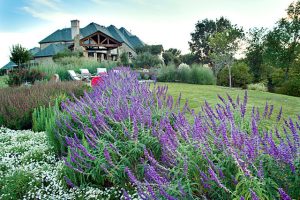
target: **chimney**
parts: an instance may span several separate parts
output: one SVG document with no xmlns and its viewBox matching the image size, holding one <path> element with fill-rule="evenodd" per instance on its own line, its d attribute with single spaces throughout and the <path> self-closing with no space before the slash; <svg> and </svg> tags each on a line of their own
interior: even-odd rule
<svg viewBox="0 0 300 200">
<path fill-rule="evenodd" d="M 76 38 L 74 37 L 80 34 L 79 29 L 80 31 L 79 27 L 80 29 L 79 24 L 79 20 L 71 20 L 71 35 L 72 39 Z"/>
</svg>

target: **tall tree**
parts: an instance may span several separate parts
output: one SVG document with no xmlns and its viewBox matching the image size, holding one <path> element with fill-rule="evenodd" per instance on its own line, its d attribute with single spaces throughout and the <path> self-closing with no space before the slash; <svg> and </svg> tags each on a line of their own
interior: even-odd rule
<svg viewBox="0 0 300 200">
<path fill-rule="evenodd" d="M 231 74 L 231 67 L 233 63 L 234 59 L 234 56 L 239 48 L 239 44 L 240 40 L 243 36 L 243 32 L 241 30 L 234 28 L 230 28 L 221 32 L 217 32 L 212 35 L 208 43 L 211 49 L 209 56 L 214 64 L 214 72 L 216 76 L 220 70 L 225 67 L 228 67 L 228 71 L 229 87 L 232 87 Z"/>
<path fill-rule="evenodd" d="M 210 63 L 212 61 L 209 57 L 209 52 L 211 52 L 211 48 L 209 44 L 209 39 L 213 34 L 217 32 L 221 32 L 227 29 L 232 27 L 232 26 L 231 22 L 227 19 L 223 17 L 219 18 L 214 21 L 214 20 L 205 19 L 201 21 L 198 21 L 195 26 L 195 31 L 191 33 L 191 40 L 189 43 L 190 48 L 193 54 L 194 53 L 199 56 L 199 61 L 203 63 L 204 64 Z"/>
<path fill-rule="evenodd" d="M 21 66 L 21 65 L 26 63 L 26 62 L 30 61 L 30 60 L 32 56 L 30 52 L 25 48 L 20 45 L 21 44 L 15 44 L 17 45 L 13 45 L 11 50 L 10 51 L 11 54 L 10 59 L 12 61 L 18 65 Z"/>
<path fill-rule="evenodd" d="M 281 67 L 285 69 L 285 78 L 287 81 L 289 71 L 292 64 L 296 58 L 299 53 L 300 31 L 300 0 L 297 1 L 290 4 L 287 10 L 287 17 L 282 19 L 278 22 L 276 27 L 266 35 L 266 39 L 265 44 L 266 49 L 264 55 L 265 61 L 270 65 L 277 67 Z"/>
<path fill-rule="evenodd" d="M 246 59 L 247 63 L 250 68 L 250 70 L 254 77 L 254 82 L 258 82 L 261 81 L 263 72 L 263 62 L 264 42 L 264 38 L 266 33 L 266 29 L 262 28 L 253 28 L 255 29 L 250 29 L 249 33 L 249 37 L 247 41 L 249 45 L 247 46 Z"/>
</svg>

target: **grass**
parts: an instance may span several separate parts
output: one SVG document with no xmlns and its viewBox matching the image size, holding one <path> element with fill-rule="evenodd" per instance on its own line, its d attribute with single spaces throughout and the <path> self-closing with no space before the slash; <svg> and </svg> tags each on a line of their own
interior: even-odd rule
<svg viewBox="0 0 300 200">
<path fill-rule="evenodd" d="M 8 79 L 8 75 L 3 75 L 5 76 L 0 76 L 0 88 L 4 88 L 9 86 L 7 84 L 6 81 Z"/>
<path fill-rule="evenodd" d="M 159 83 L 159 85 L 168 85 L 169 90 L 169 94 L 176 98 L 178 97 L 181 92 L 182 96 L 182 101 L 188 99 L 191 108 L 199 111 L 205 100 L 212 105 L 216 105 L 216 104 L 221 102 L 217 96 L 218 94 L 225 98 L 227 93 L 234 99 L 239 95 L 242 101 L 245 90 L 234 88 L 230 88 L 217 86 L 205 85 L 198 85 L 178 83 Z M 300 113 L 300 98 L 284 95 L 265 92 L 260 91 L 248 90 L 248 104 L 247 109 L 252 109 L 252 105 L 253 106 L 259 107 L 260 113 L 263 113 L 266 102 L 267 101 L 269 105 L 273 104 L 275 114 L 271 117 L 271 121 L 275 121 L 277 115 L 282 105 L 283 111 L 283 117 L 286 118 L 289 116 L 295 119 Z"/>
</svg>

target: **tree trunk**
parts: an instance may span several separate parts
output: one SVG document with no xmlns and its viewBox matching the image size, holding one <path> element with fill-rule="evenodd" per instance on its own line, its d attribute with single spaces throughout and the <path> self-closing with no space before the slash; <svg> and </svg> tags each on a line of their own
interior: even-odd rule
<svg viewBox="0 0 300 200">
<path fill-rule="evenodd" d="M 231 89 L 232 85 L 231 72 L 231 66 L 228 65 L 229 79 L 229 86 Z"/>
<path fill-rule="evenodd" d="M 285 70 L 285 81 L 289 80 L 288 79 L 289 67 L 290 66 L 287 66 Z"/>
</svg>

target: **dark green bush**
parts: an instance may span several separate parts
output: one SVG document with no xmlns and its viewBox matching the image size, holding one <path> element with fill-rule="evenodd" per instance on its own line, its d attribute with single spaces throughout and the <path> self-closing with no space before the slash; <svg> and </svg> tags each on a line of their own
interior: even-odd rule
<svg viewBox="0 0 300 200">
<path fill-rule="evenodd" d="M 279 93 L 288 95 L 293 96 L 300 97 L 300 76 L 294 76 L 296 77 L 292 77 L 287 81 L 283 83 L 282 87 L 281 87 L 276 91 Z"/>
<path fill-rule="evenodd" d="M 26 82 L 30 82 L 33 85 L 36 80 L 40 80 L 44 79 L 45 75 L 45 74 L 38 70 L 34 69 L 22 68 L 18 68 L 9 73 L 7 82 L 9 86 L 18 86 Z"/>
<path fill-rule="evenodd" d="M 71 82 L 49 83 L 41 83 L 28 87 L 21 87 L 13 88 L 9 87 L 0 89 L 0 120 L 0 126 L 4 126 L 13 129 L 28 129 L 32 128 L 32 115 L 34 108 L 44 105 L 48 105 L 53 99 L 62 94 L 69 94 L 73 93 L 77 96 L 81 96 L 86 88 L 81 82 Z"/>
<path fill-rule="evenodd" d="M 249 83 L 253 80 L 253 76 L 250 74 L 248 65 L 246 63 L 242 62 L 235 62 L 231 68 L 232 83 L 232 87 L 239 87 L 246 88 Z M 228 69 L 229 68 L 225 67 L 219 73 L 217 77 L 217 84 L 220 85 L 225 86 L 229 86 L 229 74 Z"/>
<path fill-rule="evenodd" d="M 137 56 L 133 62 L 134 67 L 137 68 L 148 68 L 148 69 L 152 67 L 156 67 L 162 63 L 162 61 L 155 55 L 150 54 L 152 53 L 146 52 L 138 55 Z"/>
</svg>

